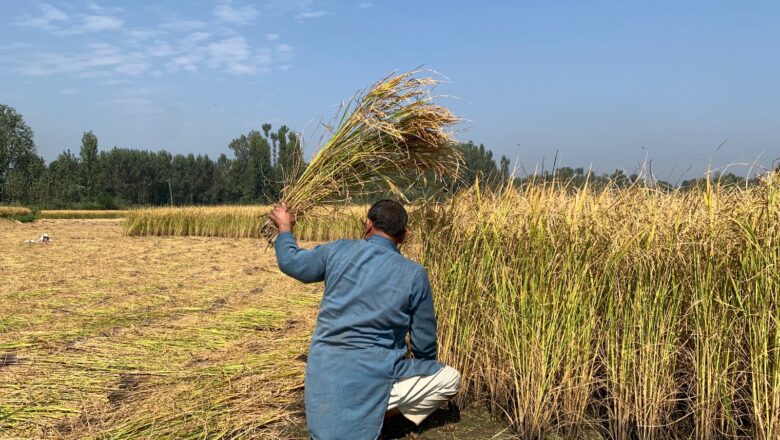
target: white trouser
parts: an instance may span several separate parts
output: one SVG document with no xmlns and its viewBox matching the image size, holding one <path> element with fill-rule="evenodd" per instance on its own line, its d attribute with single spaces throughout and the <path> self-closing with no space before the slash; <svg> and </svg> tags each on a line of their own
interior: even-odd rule
<svg viewBox="0 0 780 440">
<path fill-rule="evenodd" d="M 393 384 L 387 410 L 398 409 L 403 416 L 418 425 L 438 408 L 446 408 L 448 402 L 453 398 L 460 388 L 460 373 L 452 367 L 446 366 L 435 374 L 426 376 L 415 376 L 403 379 Z"/>
</svg>

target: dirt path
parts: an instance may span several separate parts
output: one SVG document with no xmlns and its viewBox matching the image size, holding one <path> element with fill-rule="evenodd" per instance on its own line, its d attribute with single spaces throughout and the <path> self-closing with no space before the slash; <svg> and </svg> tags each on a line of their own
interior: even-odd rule
<svg viewBox="0 0 780 440">
<path fill-rule="evenodd" d="M 295 438 L 305 435 L 301 388 L 306 347 L 314 322 L 321 286 L 306 286 L 284 276 L 277 269 L 273 253 L 257 240 L 186 237 L 126 237 L 121 234 L 121 220 L 45 220 L 30 224 L 0 222 L 0 391 L 0 438 L 85 438 L 108 435 L 119 438 L 157 437 L 196 437 Z M 422 434 L 411 434 L 411 438 L 489 438 L 503 429 L 479 413 L 465 411 L 461 422 L 430 429 Z M 49 245 L 27 245 L 24 240 L 40 236 L 47 231 L 55 241 Z"/>
</svg>

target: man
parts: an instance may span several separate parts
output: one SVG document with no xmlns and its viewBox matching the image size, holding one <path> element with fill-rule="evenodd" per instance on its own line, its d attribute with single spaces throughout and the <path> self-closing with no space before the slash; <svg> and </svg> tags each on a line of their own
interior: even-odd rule
<svg viewBox="0 0 780 440">
<path fill-rule="evenodd" d="M 379 435 L 385 416 L 400 413 L 417 425 L 438 408 L 446 405 L 458 391 L 461 377 L 456 370 L 437 362 L 436 320 L 428 277 L 423 267 L 402 256 L 397 247 L 405 240 L 408 217 L 402 205 L 390 200 L 380 200 L 370 208 L 365 225 L 364 240 L 340 240 L 305 250 L 298 247 L 292 232 L 294 221 L 285 204 L 275 208 L 269 216 L 280 232 L 275 245 L 278 264 L 282 272 L 304 283 L 325 281 L 325 290 L 309 352 L 305 380 L 305 402 L 308 427 L 313 440 L 375 440 Z M 407 359 L 406 334 L 410 335 L 412 358 Z"/>
</svg>

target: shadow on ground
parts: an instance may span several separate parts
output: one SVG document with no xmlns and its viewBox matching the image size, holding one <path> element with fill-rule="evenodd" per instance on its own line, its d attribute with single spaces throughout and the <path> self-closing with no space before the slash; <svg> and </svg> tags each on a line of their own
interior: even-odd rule
<svg viewBox="0 0 780 440">
<path fill-rule="evenodd" d="M 463 412 L 455 405 L 451 405 L 447 410 L 438 410 L 430 416 L 418 427 L 402 416 L 397 416 L 387 420 L 383 427 L 380 439 L 384 440 L 397 439 L 422 439 L 433 440 L 456 439 L 487 439 L 506 440 L 514 438 L 506 425 L 500 422 L 494 421 L 487 412 L 476 409 L 470 409 Z"/>
</svg>

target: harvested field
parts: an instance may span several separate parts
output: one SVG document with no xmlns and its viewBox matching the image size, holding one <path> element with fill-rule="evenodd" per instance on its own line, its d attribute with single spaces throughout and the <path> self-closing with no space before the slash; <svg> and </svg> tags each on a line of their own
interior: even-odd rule
<svg viewBox="0 0 780 440">
<path fill-rule="evenodd" d="M 43 220 L 30 224 L 6 223 L 0 225 L 0 272 L 4 277 L 0 289 L 0 426 L 0 438 L 301 438 L 306 435 L 302 408 L 302 384 L 305 356 L 322 285 L 303 285 L 278 272 L 273 252 L 258 240 L 196 237 L 129 237 L 123 234 L 121 220 Z M 475 431 L 490 437 L 505 429 L 478 412 L 466 412 L 463 423 L 434 428 L 414 438 L 472 438 Z M 56 241 L 49 245 L 24 245 L 23 240 L 38 236 L 44 230 Z"/>
</svg>

